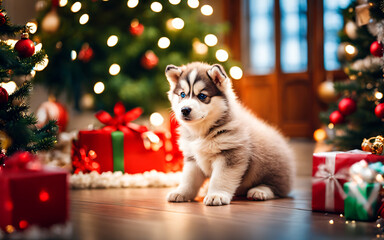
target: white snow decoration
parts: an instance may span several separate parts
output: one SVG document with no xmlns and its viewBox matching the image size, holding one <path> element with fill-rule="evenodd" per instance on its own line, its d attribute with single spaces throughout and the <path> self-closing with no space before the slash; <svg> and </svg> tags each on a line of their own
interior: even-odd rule
<svg viewBox="0 0 384 240">
<path fill-rule="evenodd" d="M 351 69 L 357 71 L 371 72 L 375 72 L 380 70 L 384 64 L 384 60 L 382 58 L 371 56 L 367 56 L 366 58 L 358 60 L 351 64 Z"/>
<path fill-rule="evenodd" d="M 168 173 L 158 172 L 155 170 L 153 170 L 148 172 L 148 171 L 141 174 L 133 174 L 123 173 L 119 171 L 115 172 L 104 172 L 100 174 L 95 171 L 85 174 L 81 172 L 80 173 L 71 175 L 70 180 L 70 184 L 73 189 L 101 188 L 135 188 L 158 187 L 173 187 L 178 186 L 181 176 L 181 172 L 170 172 Z"/>
</svg>

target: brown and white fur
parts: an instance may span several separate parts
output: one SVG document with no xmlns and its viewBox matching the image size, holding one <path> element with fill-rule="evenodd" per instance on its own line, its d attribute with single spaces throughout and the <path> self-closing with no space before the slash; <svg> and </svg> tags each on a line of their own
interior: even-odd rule
<svg viewBox="0 0 384 240">
<path fill-rule="evenodd" d="M 229 204 L 234 195 L 246 195 L 248 199 L 257 200 L 265 200 L 287 196 L 291 189 L 293 180 L 293 154 L 284 137 L 275 129 L 254 116 L 239 103 L 232 88 L 232 83 L 221 65 L 211 65 L 195 62 L 179 67 L 172 65 L 167 65 L 165 73 L 170 85 L 168 96 L 176 117 L 180 124 L 180 135 L 179 144 L 184 156 L 184 165 L 181 182 L 177 189 L 168 194 L 167 200 L 171 202 L 185 202 L 195 198 L 202 184 L 206 178 L 210 178 L 208 192 L 204 199 L 205 205 L 222 205 Z"/>
</svg>

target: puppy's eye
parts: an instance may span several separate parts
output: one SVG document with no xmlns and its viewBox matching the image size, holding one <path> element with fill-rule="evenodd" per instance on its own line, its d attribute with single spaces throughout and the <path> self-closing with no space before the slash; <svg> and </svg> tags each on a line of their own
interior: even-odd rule
<svg viewBox="0 0 384 240">
<path fill-rule="evenodd" d="M 186 94 L 183 92 L 181 92 L 180 95 L 182 98 L 185 98 Z"/>
<path fill-rule="evenodd" d="M 202 93 L 200 93 L 199 95 L 198 93 L 198 97 L 197 95 L 198 99 L 203 100 L 207 98 L 207 95 L 206 95 Z"/>
</svg>

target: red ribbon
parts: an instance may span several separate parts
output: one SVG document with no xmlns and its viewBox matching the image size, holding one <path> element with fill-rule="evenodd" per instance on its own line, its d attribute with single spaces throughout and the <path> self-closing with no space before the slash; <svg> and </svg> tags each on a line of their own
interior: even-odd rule
<svg viewBox="0 0 384 240">
<path fill-rule="evenodd" d="M 122 102 L 116 102 L 114 109 L 114 118 L 108 112 L 101 110 L 95 114 L 96 118 L 102 123 L 106 125 L 102 129 L 109 132 L 116 131 L 118 130 L 127 133 L 131 131 L 135 131 L 141 133 L 148 131 L 147 127 L 135 124 L 130 122 L 136 119 L 142 114 L 143 110 L 140 108 L 135 108 L 127 112 Z"/>
<path fill-rule="evenodd" d="M 10 156 L 5 159 L 5 165 L 2 169 L 5 171 L 11 171 L 30 170 L 35 171 L 39 170 L 43 167 L 42 166 L 36 155 L 30 153 L 25 151 L 21 151 L 23 152 L 17 152 Z"/>
<path fill-rule="evenodd" d="M 96 171 L 100 174 L 100 164 L 94 160 L 98 157 L 97 156 L 96 152 L 92 150 L 87 151 L 85 148 L 81 148 L 79 145 L 78 141 L 73 141 L 72 144 L 72 150 L 71 154 L 72 158 L 72 165 L 74 173 L 76 174 L 80 172 L 87 173 L 94 171 Z"/>
</svg>

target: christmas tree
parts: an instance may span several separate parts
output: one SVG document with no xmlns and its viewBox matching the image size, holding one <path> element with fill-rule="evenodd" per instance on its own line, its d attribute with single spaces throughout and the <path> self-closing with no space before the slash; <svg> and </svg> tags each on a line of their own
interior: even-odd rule
<svg viewBox="0 0 384 240">
<path fill-rule="evenodd" d="M 181 65 L 193 61 L 202 61 L 213 63 L 219 61 L 228 69 L 234 65 L 229 60 L 228 51 L 219 46 L 217 35 L 227 29 L 226 25 L 209 24 L 201 20 L 212 14 L 213 8 L 208 5 L 201 6 L 198 0 L 183 1 L 179 0 L 144 1 L 132 0 L 118 0 L 110 1 L 92 0 L 78 1 L 74 0 L 48 1 L 40 0 L 37 4 L 39 15 L 37 19 L 39 28 L 35 36 L 37 41 L 41 41 L 49 58 L 49 64 L 43 72 L 37 74 L 36 79 L 57 95 L 65 90 L 75 102 L 77 108 L 82 96 L 91 96 L 95 100 L 97 109 L 107 109 L 111 110 L 117 101 L 122 101 L 126 107 L 131 108 L 139 106 L 145 109 L 146 114 L 158 107 L 168 106 L 165 92 L 169 89 L 164 76 L 164 70 L 167 64 Z"/>
<path fill-rule="evenodd" d="M 17 41 L 7 40 L 0 40 L 0 151 L 0 165 L 6 157 L 18 151 L 25 151 L 34 152 L 51 148 L 55 142 L 56 126 L 54 122 L 50 122 L 40 129 L 35 128 L 36 119 L 33 115 L 28 113 L 29 106 L 25 103 L 25 99 L 28 97 L 32 87 L 31 83 L 27 80 L 18 88 L 14 80 L 22 76 L 28 76 L 36 65 L 44 61 L 45 54 L 43 50 L 35 53 L 35 45 L 28 37 L 28 28 L 25 26 L 16 26 L 12 25 L 3 8 L 0 0 L 0 39 L 4 39 L 12 37 L 21 32 L 21 39 Z M 12 42 L 16 42 L 14 46 Z"/>
<path fill-rule="evenodd" d="M 343 149 L 351 149 L 360 148 L 363 139 L 377 136 L 384 133 L 384 102 L 383 95 L 384 91 L 383 72 L 384 61 L 383 56 L 384 30 L 384 2 L 380 0 L 371 0 L 367 1 L 353 1 L 347 8 L 343 10 L 344 23 L 344 27 L 340 32 L 340 38 L 341 42 L 338 53 L 339 58 L 343 65 L 345 73 L 349 76 L 347 81 L 335 82 L 334 87 L 339 97 L 338 101 L 330 106 L 329 110 L 322 114 L 322 119 L 333 132 L 329 140 L 336 148 Z"/>
</svg>

